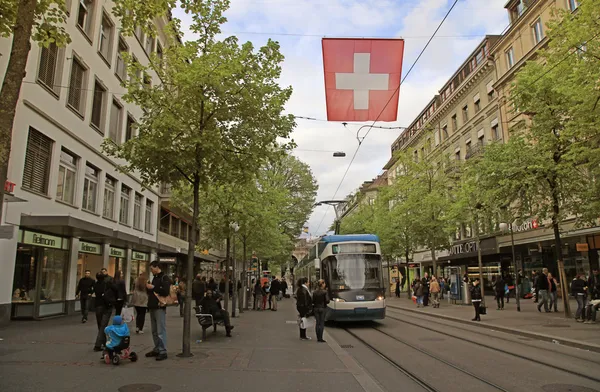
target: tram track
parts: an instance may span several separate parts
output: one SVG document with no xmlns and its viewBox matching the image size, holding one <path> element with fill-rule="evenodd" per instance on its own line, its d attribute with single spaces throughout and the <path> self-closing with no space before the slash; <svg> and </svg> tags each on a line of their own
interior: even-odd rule
<svg viewBox="0 0 600 392">
<path fill-rule="evenodd" d="M 344 326 L 343 330 L 384 360 L 425 390 L 431 392 L 442 392 L 443 389 L 439 389 L 435 387 L 418 375 L 408 369 L 364 339 L 348 328 Z M 370 330 L 374 330 L 401 344 L 419 352 L 424 355 L 444 364 L 457 371 L 493 388 L 493 389 L 504 392 L 510 392 L 510 391 L 471 372 L 461 367 L 443 359 L 430 352 L 405 341 L 383 331 L 376 327 L 371 327 Z"/>
<path fill-rule="evenodd" d="M 513 352 L 488 344 L 474 341 L 454 334 L 442 331 L 416 323 L 391 316 L 386 313 L 386 319 L 390 319 L 425 330 L 455 339 L 466 342 L 479 347 L 483 347 L 488 349 L 530 362 L 532 357 L 523 355 Z M 584 373 L 579 372 L 546 362 L 536 360 L 537 363 L 547 367 L 567 373 L 571 375 L 587 379 L 594 382 L 600 383 L 600 379 Z M 404 342 L 400 339 L 387 333 L 376 327 L 372 328 L 398 341 L 407 345 L 411 344 Z M 559 355 L 569 355 L 546 349 L 543 349 Z M 515 342 L 508 339 L 497 338 L 499 339 L 510 342 L 514 344 Z M 573 356 L 569 356 L 579 360 L 583 360 L 581 357 Z M 496 338 L 485 334 L 483 336 L 494 338 Z M 592 360 L 593 364 L 598 362 Z"/>
</svg>

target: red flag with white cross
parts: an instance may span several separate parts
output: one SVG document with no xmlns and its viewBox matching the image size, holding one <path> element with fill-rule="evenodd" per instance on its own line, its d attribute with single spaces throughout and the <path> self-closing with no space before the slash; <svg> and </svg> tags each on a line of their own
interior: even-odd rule
<svg viewBox="0 0 600 392">
<path fill-rule="evenodd" d="M 322 43 L 326 93 L 327 117 L 329 121 L 395 121 L 397 117 L 398 104 L 404 47 L 404 39 L 361 39 L 323 38 Z"/>
</svg>

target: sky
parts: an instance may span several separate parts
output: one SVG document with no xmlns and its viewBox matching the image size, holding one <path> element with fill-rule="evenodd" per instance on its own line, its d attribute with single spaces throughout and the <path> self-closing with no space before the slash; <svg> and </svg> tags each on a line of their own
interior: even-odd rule
<svg viewBox="0 0 600 392">
<path fill-rule="evenodd" d="M 343 199 L 358 189 L 362 183 L 378 176 L 391 156 L 391 145 L 403 130 L 373 129 L 362 144 L 343 182 L 341 181 L 358 146 L 356 134 L 361 124 L 350 124 L 345 128 L 340 122 L 327 122 L 321 42 L 322 37 L 401 38 L 405 40 L 403 75 L 396 122 L 377 122 L 377 126 L 404 127 L 409 125 L 487 34 L 499 34 L 508 26 L 508 16 L 503 6 L 506 0 L 460 0 L 410 74 L 406 74 L 452 4 L 453 0 L 232 0 L 230 8 L 225 14 L 228 20 L 222 27 L 223 36 L 236 35 L 241 42 L 252 41 L 255 47 L 261 47 L 270 38 L 279 42 L 285 58 L 282 68 L 281 86 L 293 86 L 293 94 L 286 107 L 287 113 L 316 120 L 297 119 L 297 127 L 291 136 L 298 146 L 293 154 L 309 165 L 319 185 L 317 200 Z M 315 208 L 307 223 L 311 237 L 324 234 L 329 228 L 335 217 L 334 208 L 322 206 Z M 185 28 L 190 25 L 190 17 L 176 10 L 174 16 L 181 19 L 185 39 L 192 39 L 193 35 Z M 333 158 L 333 150 L 346 152 L 346 158 Z M 364 128 L 360 136 L 367 132 Z"/>
</svg>

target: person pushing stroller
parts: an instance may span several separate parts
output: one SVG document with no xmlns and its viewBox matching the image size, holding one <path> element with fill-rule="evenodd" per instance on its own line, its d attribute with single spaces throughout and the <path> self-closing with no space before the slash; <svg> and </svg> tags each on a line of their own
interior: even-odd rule
<svg viewBox="0 0 600 392">
<path fill-rule="evenodd" d="M 121 316 L 115 316 L 113 319 L 113 324 L 105 328 L 105 332 L 107 340 L 106 345 L 106 349 L 104 357 L 106 363 L 112 362 L 113 364 L 118 365 L 121 359 L 129 359 L 134 363 L 137 359 L 137 353 L 130 351 L 130 332 L 126 323 L 124 323 Z"/>
</svg>

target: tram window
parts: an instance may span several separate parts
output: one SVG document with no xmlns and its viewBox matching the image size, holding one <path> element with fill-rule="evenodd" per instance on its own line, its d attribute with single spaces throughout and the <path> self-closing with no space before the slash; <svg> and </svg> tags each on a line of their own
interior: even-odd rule
<svg viewBox="0 0 600 392">
<path fill-rule="evenodd" d="M 339 289 L 356 289 L 381 288 L 381 276 L 380 257 L 376 255 L 347 254 L 343 255 L 329 256 L 326 260 L 330 270 L 331 287 Z"/>
</svg>

